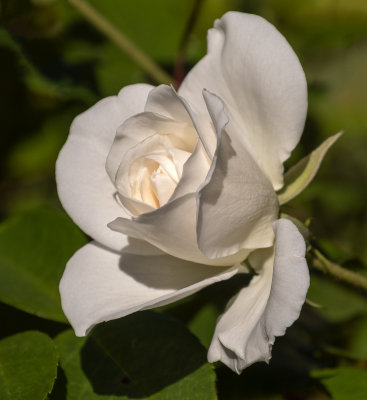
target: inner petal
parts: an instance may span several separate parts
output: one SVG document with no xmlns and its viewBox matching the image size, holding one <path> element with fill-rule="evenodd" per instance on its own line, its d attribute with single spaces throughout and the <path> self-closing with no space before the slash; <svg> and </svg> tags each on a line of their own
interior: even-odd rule
<svg viewBox="0 0 367 400">
<path fill-rule="evenodd" d="M 190 157 L 191 152 L 181 148 L 176 147 L 171 135 L 158 133 L 148 138 L 137 146 L 128 150 L 122 160 L 115 178 L 115 183 L 121 203 L 134 215 L 139 215 L 142 213 L 152 211 L 167 203 L 176 189 L 177 185 L 181 178 L 183 167 L 186 161 Z"/>
<path fill-rule="evenodd" d="M 177 184 L 170 176 L 166 175 L 162 169 L 158 167 L 158 169 L 150 178 L 151 183 L 151 187 L 156 196 L 158 200 L 159 204 L 158 206 L 162 206 L 164 204 L 169 200 L 173 193 L 177 185 Z"/>
<path fill-rule="evenodd" d="M 158 163 L 160 171 L 159 172 L 160 175 L 164 174 L 171 178 L 177 185 L 179 178 L 170 152 L 166 148 L 162 147 L 162 148 L 152 153 L 146 155 L 146 159 L 147 158 Z"/>
<path fill-rule="evenodd" d="M 181 179 L 183 171 L 183 167 L 185 163 L 191 155 L 193 153 L 176 148 L 169 148 L 168 150 L 170 154 L 175 167 L 176 171 L 178 177 L 177 182 Z"/>
<path fill-rule="evenodd" d="M 128 176 L 131 197 L 136 200 L 143 202 L 155 208 L 157 208 L 167 203 L 174 192 L 182 174 L 183 165 L 189 157 L 191 153 L 179 149 L 166 147 L 160 140 L 153 146 L 146 148 L 146 152 L 141 153 L 140 156 L 131 162 L 129 167 Z"/>
<path fill-rule="evenodd" d="M 152 174 L 156 171 L 159 166 L 159 164 L 153 160 L 145 158 L 139 158 L 133 162 L 130 168 L 129 174 L 129 178 L 131 191 L 131 196 L 137 200 L 141 201 L 150 205 L 156 208 L 159 207 L 159 202 L 155 193 L 152 188 L 150 178 Z"/>
</svg>

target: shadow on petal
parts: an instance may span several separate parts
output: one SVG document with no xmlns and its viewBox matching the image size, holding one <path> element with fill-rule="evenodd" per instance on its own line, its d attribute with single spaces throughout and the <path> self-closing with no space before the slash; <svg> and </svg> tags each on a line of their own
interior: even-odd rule
<svg viewBox="0 0 367 400">
<path fill-rule="evenodd" d="M 217 149 L 214 159 L 205 182 L 199 191 L 203 191 L 207 185 L 211 184 L 210 188 L 211 194 L 212 195 L 205 197 L 205 202 L 211 205 L 215 205 L 224 189 L 224 181 L 228 174 L 228 166 L 230 159 L 234 158 L 237 154 L 234 148 L 233 149 L 232 141 L 226 131 L 220 134 L 219 141 L 223 135 L 224 140 L 222 146 L 224 148 Z M 221 156 L 224 151 L 225 153 L 225 157 Z"/>
<path fill-rule="evenodd" d="M 226 268 L 197 264 L 170 256 L 166 254 L 158 255 L 149 255 L 151 256 L 123 253 L 120 258 L 119 265 L 120 270 L 131 277 L 136 281 L 147 287 L 158 289 L 167 289 L 178 290 L 192 285 L 205 279 L 212 277 L 228 268 Z"/>
</svg>

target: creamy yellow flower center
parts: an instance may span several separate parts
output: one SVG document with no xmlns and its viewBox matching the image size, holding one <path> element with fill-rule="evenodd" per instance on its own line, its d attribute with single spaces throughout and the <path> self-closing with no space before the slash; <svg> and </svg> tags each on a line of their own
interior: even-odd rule
<svg viewBox="0 0 367 400">
<path fill-rule="evenodd" d="M 119 200 L 133 215 L 137 215 L 157 209 L 167 203 L 173 194 L 182 176 L 184 164 L 191 155 L 195 144 L 193 140 L 188 141 L 184 134 L 182 138 L 171 134 L 163 133 L 155 133 L 133 146 L 125 153 L 115 176 L 115 184 L 118 191 Z M 192 135 L 189 129 L 187 135 Z"/>
<path fill-rule="evenodd" d="M 165 204 L 172 195 L 181 177 L 183 166 L 191 153 L 184 150 L 157 145 L 154 149 L 132 161 L 129 168 L 129 172 L 128 176 L 130 185 L 131 197 L 157 208 Z"/>
</svg>

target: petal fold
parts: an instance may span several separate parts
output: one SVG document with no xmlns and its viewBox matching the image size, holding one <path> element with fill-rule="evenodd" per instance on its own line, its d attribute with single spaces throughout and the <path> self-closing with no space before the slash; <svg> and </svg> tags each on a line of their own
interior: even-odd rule
<svg viewBox="0 0 367 400">
<path fill-rule="evenodd" d="M 124 251 L 120 254 L 112 252 L 101 247 L 95 242 L 91 242 L 76 252 L 68 263 L 60 284 L 60 290 L 63 310 L 78 336 L 83 336 L 96 324 L 103 321 L 119 318 L 137 311 L 167 304 L 187 296 L 213 283 L 230 278 L 237 272 L 239 266 L 224 268 L 214 268 L 209 266 L 192 263 L 163 254 L 152 255 L 149 246 L 146 252 L 150 255 L 145 255 L 145 244 L 140 242 L 141 254 L 132 254 Z"/>
<path fill-rule="evenodd" d="M 154 211 L 143 214 L 134 219 L 118 218 L 108 225 L 111 229 L 133 238 L 145 241 L 157 247 L 166 253 L 178 258 L 197 263 L 210 265 L 225 266 L 233 265 L 245 259 L 249 253 L 248 250 L 242 250 L 233 256 L 210 259 L 205 256 L 198 248 L 196 238 L 196 221 L 195 210 L 196 206 L 195 193 L 190 193 L 171 201 Z"/>
<path fill-rule="evenodd" d="M 278 213 L 278 204 L 277 197 L 270 182 L 253 159 L 245 146 L 239 139 L 235 128 L 227 116 L 227 109 L 220 98 L 208 91 L 204 90 L 203 94 L 217 134 L 217 146 L 208 175 L 199 189 L 197 199 L 197 239 L 200 250 L 209 258 L 225 257 L 236 253 L 241 249 L 254 249 L 272 246 L 274 238 L 272 227 L 272 222 L 276 220 Z"/>
<path fill-rule="evenodd" d="M 145 103 L 152 86 L 144 84 L 138 84 L 125 87 L 117 96 L 107 98 L 100 101 L 92 107 L 74 119 L 71 127 L 69 136 L 59 155 L 56 166 L 56 178 L 59 197 L 64 208 L 78 226 L 87 234 L 104 245 L 119 251 L 126 245 L 126 240 L 119 234 L 108 229 L 107 223 L 120 216 L 126 216 L 124 210 L 116 201 L 114 197 L 116 190 L 105 170 L 106 159 L 115 136 L 117 127 L 123 123 L 129 117 L 144 110 Z"/>
<path fill-rule="evenodd" d="M 260 273 L 252 278 L 249 286 L 241 290 L 229 303 L 224 313 L 219 317 L 212 342 L 208 354 L 208 360 L 212 362 L 220 360 L 237 373 L 258 360 L 268 362 L 271 357 L 271 349 L 276 336 L 284 335 L 285 331 L 299 316 L 309 285 L 309 274 L 305 256 L 305 244 L 303 238 L 293 223 L 288 220 L 280 219 L 273 224 L 276 237 L 275 249 L 264 249 L 256 251 L 250 255 L 249 262 Z"/>
<path fill-rule="evenodd" d="M 208 33 L 208 53 L 189 73 L 183 82 L 178 92 L 201 112 L 205 113 L 205 106 L 201 94 L 203 87 L 221 97 L 229 109 L 229 118 L 237 123 L 242 134 L 242 141 L 252 144 L 248 149 L 253 157 L 269 178 L 276 191 L 283 186 L 283 163 L 298 142 L 302 133 L 307 109 L 307 87 L 304 73 L 296 55 L 286 40 L 274 26 L 259 16 L 236 12 L 228 12 L 221 19 L 216 21 L 213 28 Z"/>
<path fill-rule="evenodd" d="M 160 85 L 150 91 L 143 108 L 121 126 L 116 126 L 117 133 L 109 154 L 106 165 L 107 171 L 113 183 L 118 168 L 124 155 L 124 153 L 155 134 L 167 134 L 173 141 L 180 142 L 181 146 L 193 149 L 197 140 L 197 136 L 190 117 L 185 107 L 173 88 L 165 85 Z"/>
</svg>

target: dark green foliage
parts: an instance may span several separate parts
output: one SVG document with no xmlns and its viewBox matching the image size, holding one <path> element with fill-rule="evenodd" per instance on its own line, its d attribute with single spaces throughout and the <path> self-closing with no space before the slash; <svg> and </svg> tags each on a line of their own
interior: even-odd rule
<svg viewBox="0 0 367 400">
<path fill-rule="evenodd" d="M 93 399 L 146 398 L 157 400 L 168 399 L 216 400 L 214 381 L 215 377 L 213 369 L 206 361 L 206 352 L 195 337 L 187 331 L 182 324 L 166 316 L 147 311 L 137 313 L 122 319 L 97 326 L 86 339 L 76 337 L 72 331 L 66 331 L 55 338 L 60 355 L 61 366 L 66 376 L 66 390 L 68 400 L 83 398 Z"/>
<path fill-rule="evenodd" d="M 275 345 L 270 366 L 259 364 L 250 367 L 239 377 L 223 366 L 207 365 L 205 347 L 209 347 L 216 320 L 229 300 L 248 280 L 245 276 L 220 283 L 176 304 L 164 307 L 161 313 L 143 312 L 95 327 L 88 338 L 76 338 L 67 325 L 60 304 L 58 285 L 67 260 L 87 239 L 59 208 L 54 177 L 54 164 L 74 117 L 103 97 L 116 94 L 125 85 L 152 81 L 134 62 L 92 26 L 65 0 L 0 0 L 0 219 L 0 355 L 0 400 L 25 400 L 80 400 L 133 398 L 202 400 L 218 398 L 222 400 L 367 400 L 367 300 L 363 293 L 313 271 L 308 298 L 321 307 L 305 306 L 300 318 Z M 367 2 L 363 0 L 259 0 L 204 0 L 196 23 L 187 38 L 183 66 L 186 72 L 205 52 L 206 31 L 217 17 L 230 9 L 259 14 L 268 19 L 284 34 L 301 60 L 309 85 L 309 113 L 301 143 L 286 164 L 287 168 L 314 149 L 327 137 L 341 130 L 346 132 L 328 154 L 316 178 L 302 194 L 281 210 L 303 221 L 311 217 L 311 240 L 331 259 L 366 276 L 367 252 L 367 122 L 366 115 L 367 93 Z M 182 36 L 195 1 L 167 0 L 88 0 L 103 14 L 167 72 L 173 74 Z M 185 324 L 202 344 L 186 329 Z"/>
<path fill-rule="evenodd" d="M 29 331 L 6 338 L 0 341 L 0 398 L 3 400 L 26 400 L 45 399 L 48 393 L 50 393 L 56 378 L 58 358 L 53 341 L 46 335 L 42 333 L 34 331 Z"/>
<path fill-rule="evenodd" d="M 61 308 L 58 286 L 67 261 L 77 249 L 86 243 L 86 238 L 64 214 L 59 211 L 44 209 L 39 209 L 9 220 L 0 227 L 0 300 L 10 305 L 38 316 L 62 322 L 66 321 Z"/>
</svg>

